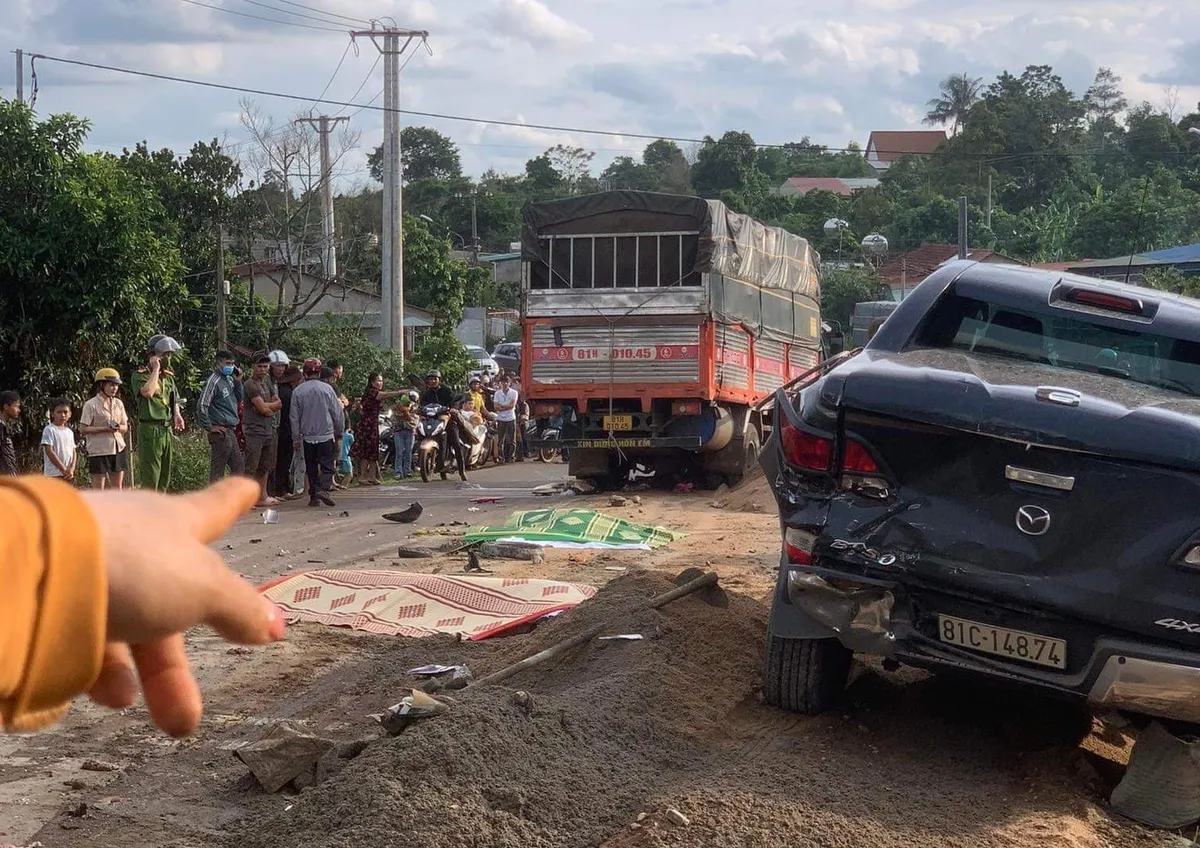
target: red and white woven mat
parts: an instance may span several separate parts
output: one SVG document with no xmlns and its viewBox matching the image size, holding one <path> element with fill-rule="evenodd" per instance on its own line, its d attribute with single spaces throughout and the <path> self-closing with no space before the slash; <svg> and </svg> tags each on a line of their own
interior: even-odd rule
<svg viewBox="0 0 1200 848">
<path fill-rule="evenodd" d="M 587 585 L 535 579 L 435 575 L 376 570 L 320 570 L 288 575 L 260 588 L 261 592 L 279 606 L 288 622 L 310 622 L 347 627 L 379 634 L 421 637 L 437 634 L 460 634 L 473 641 L 497 636 L 554 612 L 568 609 L 593 596 L 597 589 Z"/>
</svg>

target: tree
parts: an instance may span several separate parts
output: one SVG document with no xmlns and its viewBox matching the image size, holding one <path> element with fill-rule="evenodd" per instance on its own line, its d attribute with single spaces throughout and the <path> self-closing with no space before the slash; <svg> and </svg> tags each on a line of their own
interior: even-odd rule
<svg viewBox="0 0 1200 848">
<path fill-rule="evenodd" d="M 234 233 L 239 251 L 248 257 L 255 242 L 271 249 L 277 257 L 274 268 L 262 271 L 274 287 L 268 298 L 272 302 L 271 335 L 275 338 L 296 321 L 312 313 L 333 285 L 344 281 L 329 275 L 324 267 L 321 192 L 322 170 L 319 137 L 308 122 L 297 119 L 278 126 L 250 101 L 242 101 L 241 123 L 253 140 L 243 151 L 243 170 L 251 176 L 250 190 L 239 196 L 237 228 Z M 358 133 L 347 130 L 339 134 L 331 148 L 330 171 L 357 145 Z"/>
<path fill-rule="evenodd" d="M 1150 268 L 1143 272 L 1141 285 L 1150 288 L 1182 295 L 1194 298 L 1200 297 L 1200 277 L 1183 275 L 1176 267 L 1169 266 L 1162 268 Z"/>
<path fill-rule="evenodd" d="M 89 392 L 94 371 L 107 365 L 128 374 L 150 334 L 177 329 L 188 293 L 183 283 L 178 240 L 164 234 L 162 202 L 152 190 L 120 166 L 115 156 L 83 153 L 88 122 L 63 113 L 38 121 L 29 106 L 0 99 L 0 173 L 7 175 L 0 182 L 0 365 L 0 384 L 22 392 L 30 421 L 42 422 L 47 398 L 62 394 L 81 402 Z"/>
<path fill-rule="evenodd" d="M 821 311 L 823 320 L 838 323 L 844 330 L 848 330 L 853 310 L 858 303 L 891 299 L 890 291 L 872 270 L 852 269 L 830 269 L 822 274 L 821 287 Z"/>
<path fill-rule="evenodd" d="M 766 182 L 766 176 L 756 169 L 757 145 L 750 133 L 736 131 L 728 131 L 722 135 L 719 141 L 707 135 L 692 168 L 691 181 L 698 194 L 705 197 L 717 197 L 722 191 L 744 193 L 748 183 L 753 182 L 756 175 Z"/>
<path fill-rule="evenodd" d="M 680 147 L 673 141 L 659 139 L 649 144 L 643 152 L 642 163 L 653 173 L 653 190 L 681 194 L 691 194 L 690 166 Z"/>
<path fill-rule="evenodd" d="M 403 235 L 405 251 L 404 286 L 406 302 L 435 313 L 438 317 L 437 326 L 453 329 L 460 323 L 465 305 L 468 266 L 463 262 L 449 258 L 449 242 L 434 235 L 424 221 L 406 213 L 403 218 Z"/>
<path fill-rule="evenodd" d="M 531 200 L 548 198 L 554 196 L 561 191 L 565 184 L 563 176 L 555 167 L 548 154 L 544 153 L 527 161 L 525 168 L 525 181 Z"/>
<path fill-rule="evenodd" d="M 1110 195 L 1096 200 L 1080 211 L 1071 242 L 1072 254 L 1099 258 L 1137 253 L 1194 242 L 1200 229 L 1200 195 L 1183 187 L 1177 175 L 1165 167 L 1147 176 L 1126 182 Z"/>
<path fill-rule="evenodd" d="M 570 147 L 559 144 L 546 151 L 546 155 L 551 165 L 557 173 L 561 175 L 563 184 L 569 193 L 575 193 L 581 189 L 590 174 L 590 165 L 596 153 L 577 147 Z"/>
<path fill-rule="evenodd" d="M 656 176 L 653 169 L 639 162 L 628 156 L 619 156 L 600 174 L 601 187 L 606 190 L 651 190 L 655 188 Z"/>
<path fill-rule="evenodd" d="M 401 150 L 402 178 L 406 184 L 421 180 L 454 180 L 462 177 L 461 158 L 456 144 L 448 137 L 434 129 L 421 126 L 406 126 L 401 129 Z M 381 144 L 367 157 L 371 176 L 377 181 L 382 182 L 383 168 L 383 152 Z"/>
<path fill-rule="evenodd" d="M 965 72 L 948 76 L 939 85 L 939 94 L 927 102 L 927 112 L 923 120 L 926 125 L 935 126 L 942 126 L 951 123 L 951 135 L 956 135 L 961 125 L 966 119 L 972 107 L 979 100 L 982 80 L 971 76 Z"/>
<path fill-rule="evenodd" d="M 1109 68 L 1101 67 L 1097 72 L 1091 85 L 1087 90 L 1083 99 L 1088 119 L 1093 126 L 1099 125 L 1107 129 L 1118 130 L 1117 116 L 1126 109 L 1128 104 L 1121 87 L 1122 79 Z"/>
</svg>

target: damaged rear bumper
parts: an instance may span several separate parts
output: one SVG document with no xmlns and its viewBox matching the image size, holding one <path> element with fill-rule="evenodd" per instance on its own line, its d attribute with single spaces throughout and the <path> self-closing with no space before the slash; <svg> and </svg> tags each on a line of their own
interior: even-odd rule
<svg viewBox="0 0 1200 848">
<path fill-rule="evenodd" d="M 1100 708 L 1121 710 L 1200 724 L 1200 654 L 1138 639 L 1104 636 L 1095 639 L 1088 656 L 1065 672 L 978 653 L 931 637 L 915 626 L 908 592 L 905 585 L 846 574 L 826 568 L 798 567 L 783 561 L 771 621 L 771 634 L 785 638 L 835 638 L 857 653 L 873 655 L 932 670 L 952 670 L 987 677 L 1000 682 L 1031 687 L 1053 694 L 1086 701 Z"/>
</svg>

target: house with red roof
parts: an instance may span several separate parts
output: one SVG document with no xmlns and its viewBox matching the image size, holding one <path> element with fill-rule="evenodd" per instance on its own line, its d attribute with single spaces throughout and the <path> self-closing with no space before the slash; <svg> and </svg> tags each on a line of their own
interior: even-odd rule
<svg viewBox="0 0 1200 848">
<path fill-rule="evenodd" d="M 824 177 L 791 177 L 779 189 L 779 195 L 784 196 L 801 196 L 815 190 L 827 191 L 839 196 L 848 197 L 858 191 L 879 186 L 880 182 L 877 178 L 846 178 Z"/>
<path fill-rule="evenodd" d="M 957 258 L 958 252 L 957 245 L 948 244 L 925 243 L 917 247 L 888 258 L 878 269 L 879 279 L 891 288 L 893 300 L 899 300 L 940 266 Z M 970 248 L 967 259 L 985 263 L 1008 264 L 1026 264 L 990 249 Z"/>
<path fill-rule="evenodd" d="M 899 131 L 873 131 L 869 137 L 865 152 L 867 163 L 875 172 L 881 174 L 885 172 L 895 160 L 904 155 L 924 155 L 932 153 L 947 137 L 945 130 L 903 130 Z"/>
</svg>

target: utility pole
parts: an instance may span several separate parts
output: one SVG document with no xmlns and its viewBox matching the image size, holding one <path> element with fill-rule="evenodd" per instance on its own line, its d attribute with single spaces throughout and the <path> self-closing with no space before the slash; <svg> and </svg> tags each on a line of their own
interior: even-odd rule
<svg viewBox="0 0 1200 848">
<path fill-rule="evenodd" d="M 472 191 L 471 198 L 471 215 L 472 237 L 472 267 L 478 267 L 479 247 L 477 217 L 477 194 Z"/>
<path fill-rule="evenodd" d="M 969 254 L 968 241 L 968 233 L 967 198 L 964 196 L 959 198 L 958 203 L 958 259 L 967 259 Z"/>
<path fill-rule="evenodd" d="M 400 58 L 418 38 L 427 48 L 428 31 L 385 27 L 351 33 L 352 37 L 368 37 L 383 55 L 384 63 L 383 211 L 381 303 L 381 330 L 383 345 L 398 353 L 403 368 L 405 339 L 404 322 L 402 211 L 402 178 L 400 123 Z"/>
<path fill-rule="evenodd" d="M 988 176 L 987 196 L 986 211 L 986 227 L 990 230 L 992 222 L 992 213 L 993 207 L 992 203 L 993 177 L 990 173 Z"/>
<path fill-rule="evenodd" d="M 337 276 L 336 236 L 331 181 L 332 163 L 330 149 L 330 134 L 336 125 L 349 120 L 349 116 L 333 117 L 322 115 L 316 118 L 297 119 L 296 123 L 306 123 L 315 129 L 319 136 L 320 150 L 322 218 L 323 248 L 323 262 L 326 280 L 335 280 Z"/>
<path fill-rule="evenodd" d="M 24 72 L 23 61 L 23 51 L 20 49 L 15 50 L 16 60 L 16 98 L 17 102 L 24 103 L 24 89 L 23 76 Z"/>
<path fill-rule="evenodd" d="M 225 241 L 223 224 L 218 223 L 217 234 L 216 269 L 215 268 L 217 327 L 217 348 L 223 350 L 228 350 L 227 329 L 226 300 L 227 293 L 226 288 L 224 260 L 224 247 Z"/>
</svg>

